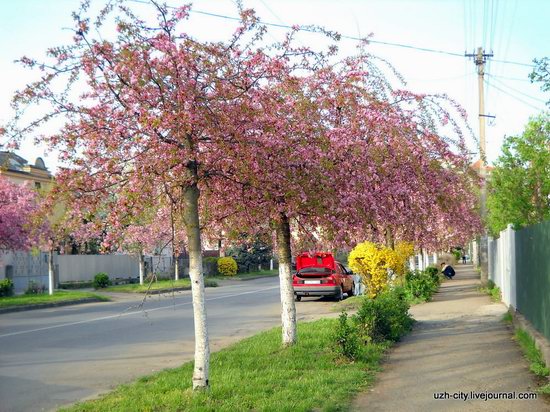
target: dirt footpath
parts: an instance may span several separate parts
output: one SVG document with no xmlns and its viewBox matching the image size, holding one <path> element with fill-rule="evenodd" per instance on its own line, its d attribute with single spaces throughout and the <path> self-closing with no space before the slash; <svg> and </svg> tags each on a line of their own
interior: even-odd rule
<svg viewBox="0 0 550 412">
<path fill-rule="evenodd" d="M 489 297 L 478 292 L 479 278 L 470 265 L 456 265 L 457 274 L 453 280 L 446 280 L 432 302 L 411 308 L 411 313 L 418 322 L 412 332 L 392 350 L 373 388 L 358 396 L 352 406 L 352 410 L 363 411 L 550 411 L 550 404 L 541 398 L 534 400 L 497 400 L 469 399 L 473 396 L 489 396 L 499 393 L 515 392 L 518 397 L 526 393 L 532 396 L 536 387 L 535 380 L 516 342 L 512 340 L 512 330 L 501 320 L 506 311 L 504 304 L 491 303 Z"/>
</svg>

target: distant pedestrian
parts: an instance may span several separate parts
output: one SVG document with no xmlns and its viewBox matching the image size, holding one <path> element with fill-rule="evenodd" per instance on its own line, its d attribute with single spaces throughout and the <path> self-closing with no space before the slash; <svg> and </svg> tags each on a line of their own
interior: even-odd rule
<svg viewBox="0 0 550 412">
<path fill-rule="evenodd" d="M 466 255 L 464 251 L 462 253 L 462 263 L 465 264 L 466 264 Z"/>
<path fill-rule="evenodd" d="M 455 276 L 455 272 L 452 266 L 448 265 L 444 262 L 442 263 L 441 264 L 441 271 L 443 274 L 447 279 L 451 279 Z"/>
</svg>

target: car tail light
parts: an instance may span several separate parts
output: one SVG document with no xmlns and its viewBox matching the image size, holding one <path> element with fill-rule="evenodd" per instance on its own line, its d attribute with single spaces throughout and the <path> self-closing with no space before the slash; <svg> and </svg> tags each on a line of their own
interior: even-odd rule
<svg viewBox="0 0 550 412">
<path fill-rule="evenodd" d="M 321 284 L 335 284 L 335 280 L 333 276 L 329 276 L 321 280 Z"/>
</svg>

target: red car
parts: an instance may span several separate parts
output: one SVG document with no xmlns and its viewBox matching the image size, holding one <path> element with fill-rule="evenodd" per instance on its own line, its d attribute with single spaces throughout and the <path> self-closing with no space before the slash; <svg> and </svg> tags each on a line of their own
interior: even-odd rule
<svg viewBox="0 0 550 412">
<path fill-rule="evenodd" d="M 355 287 L 354 282 L 350 272 L 348 272 L 342 264 L 335 260 L 333 254 L 326 252 L 315 252 L 311 253 L 301 253 L 296 258 L 296 272 L 293 277 L 293 285 L 296 301 L 300 301 L 303 296 L 334 296 L 336 300 L 342 300 L 344 292 L 352 297 Z"/>
</svg>

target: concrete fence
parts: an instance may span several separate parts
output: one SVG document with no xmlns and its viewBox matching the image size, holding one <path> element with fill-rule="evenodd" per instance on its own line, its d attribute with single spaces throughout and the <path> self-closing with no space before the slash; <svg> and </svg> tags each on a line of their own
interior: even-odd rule
<svg viewBox="0 0 550 412">
<path fill-rule="evenodd" d="M 59 282 L 90 281 L 98 272 L 105 272 L 112 278 L 126 278 L 139 276 L 139 265 L 137 257 L 130 255 L 56 255 L 53 260 L 57 263 L 58 277 Z"/>
<path fill-rule="evenodd" d="M 55 284 L 66 282 L 91 281 L 98 272 L 106 272 L 111 279 L 118 278 L 139 278 L 139 265 L 137 256 L 131 255 L 54 255 L 54 262 Z M 24 292 L 32 281 L 40 285 L 48 286 L 48 268 L 47 253 L 19 252 L 10 252 L 0 253 L 0 279 L 9 278 L 14 282 L 14 289 L 16 293 Z M 173 277 L 173 258 L 165 256 L 145 256 L 146 274 L 155 273 L 163 277 Z M 179 277 L 186 277 L 189 273 L 189 259 L 178 258 Z M 204 264 L 204 275 L 212 275 L 214 269 L 212 265 Z"/>
</svg>

